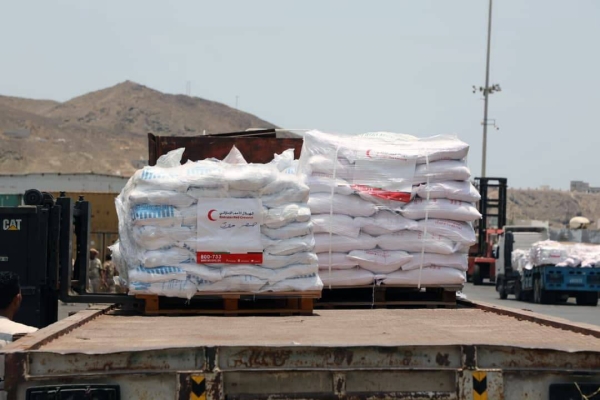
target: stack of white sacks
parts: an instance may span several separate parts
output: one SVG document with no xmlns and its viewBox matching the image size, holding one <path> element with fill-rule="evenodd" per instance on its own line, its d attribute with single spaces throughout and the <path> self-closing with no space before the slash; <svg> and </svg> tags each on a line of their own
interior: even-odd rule
<svg viewBox="0 0 600 400">
<path fill-rule="evenodd" d="M 425 139 L 418 139 L 412 136 L 388 133 L 377 133 L 348 136 L 311 131 L 305 134 L 299 169 L 310 189 L 309 204 L 311 212 L 321 279 L 327 287 L 357 286 L 377 284 L 412 286 L 431 285 L 463 285 L 468 264 L 468 248 L 476 242 L 472 222 L 482 217 L 473 203 L 481 197 L 469 181 L 470 173 L 465 161 L 469 146 L 453 136 L 437 136 Z"/>
<path fill-rule="evenodd" d="M 511 257 L 513 265 L 519 272 L 525 269 L 531 269 L 536 266 L 579 267 L 586 268 L 600 266 L 600 245 L 581 243 L 564 243 L 548 240 L 534 243 L 530 250 L 514 250 Z"/>
<path fill-rule="evenodd" d="M 161 158 L 155 167 L 147 167 L 136 172 L 116 200 L 119 222 L 120 241 L 112 249 L 116 264 L 128 281 L 130 294 L 151 294 L 190 298 L 197 292 L 266 292 L 319 290 L 323 287 L 318 275 L 318 261 L 313 249 L 315 243 L 307 204 L 309 189 L 297 176 L 284 172 L 293 162 L 293 151 L 287 151 L 269 164 L 247 164 L 235 147 L 224 161 L 212 159 L 180 164 L 183 149 L 176 150 Z"/>
</svg>

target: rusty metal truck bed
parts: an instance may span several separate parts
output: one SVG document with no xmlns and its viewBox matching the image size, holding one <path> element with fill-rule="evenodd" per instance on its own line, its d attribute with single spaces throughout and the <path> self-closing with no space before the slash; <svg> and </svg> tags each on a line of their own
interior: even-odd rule
<svg viewBox="0 0 600 400">
<path fill-rule="evenodd" d="M 600 329 L 521 311 L 468 303 L 461 309 L 321 310 L 311 317 L 151 317 L 122 315 L 108 308 L 86 310 L 36 333 L 25 337 L 4 349 L 5 387 L 9 399 L 25 398 L 25 389 L 47 385 L 85 384 L 112 385 L 119 388 L 122 398 L 162 399 L 169 398 L 252 399 L 256 398 L 335 398 L 470 399 L 484 391 L 488 399 L 548 399 L 559 390 L 586 390 L 600 382 Z"/>
</svg>

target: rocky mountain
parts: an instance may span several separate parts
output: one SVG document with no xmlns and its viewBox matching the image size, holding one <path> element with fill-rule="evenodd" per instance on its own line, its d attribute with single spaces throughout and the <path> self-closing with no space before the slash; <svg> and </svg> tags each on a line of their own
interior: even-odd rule
<svg viewBox="0 0 600 400">
<path fill-rule="evenodd" d="M 276 126 L 253 115 L 234 109 L 223 104 L 191 96 L 165 94 L 134 82 L 126 81 L 115 86 L 86 94 L 62 103 L 49 100 L 37 100 L 0 96 L 0 174 L 40 172 L 90 172 L 125 175 L 131 174 L 140 160 L 147 160 L 147 132 L 167 136 L 201 135 L 204 131 L 211 133 L 238 131 L 254 128 L 272 128 Z"/>
</svg>

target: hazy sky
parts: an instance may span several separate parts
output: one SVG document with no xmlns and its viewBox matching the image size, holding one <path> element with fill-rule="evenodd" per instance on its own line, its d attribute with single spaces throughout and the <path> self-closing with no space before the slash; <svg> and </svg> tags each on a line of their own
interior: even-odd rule
<svg viewBox="0 0 600 400">
<path fill-rule="evenodd" d="M 129 79 L 168 93 L 185 93 L 187 80 L 192 82 L 192 95 L 233 105 L 237 94 L 240 108 L 285 128 L 307 128 L 350 133 L 379 130 L 408 133 L 420 136 L 452 132 L 471 145 L 469 164 L 474 175 L 480 174 L 481 162 L 483 103 L 481 94 L 472 94 L 472 85 L 484 85 L 487 14 L 487 0 L 293 1 L 274 0 L 204 1 L 4 1 L 0 7 L 0 32 L 1 52 L 0 95 L 64 100 Z M 535 187 L 546 184 L 567 189 L 569 180 L 580 179 L 600 187 L 600 50 L 600 0 L 495 0 L 493 20 L 491 83 L 500 83 L 502 92 L 490 96 L 490 118 L 495 119 L 500 130 L 489 129 L 487 176 L 507 176 L 512 187 Z"/>
</svg>

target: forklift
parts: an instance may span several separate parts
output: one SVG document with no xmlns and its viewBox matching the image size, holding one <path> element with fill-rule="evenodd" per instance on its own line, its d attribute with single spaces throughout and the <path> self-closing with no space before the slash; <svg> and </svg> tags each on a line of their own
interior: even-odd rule
<svg viewBox="0 0 600 400">
<path fill-rule="evenodd" d="M 472 246 L 469 251 L 467 279 L 475 285 L 481 285 L 484 279 L 489 279 L 490 283 L 494 283 L 496 278 L 495 273 L 495 267 L 496 259 L 494 256 L 494 246 L 502 232 L 502 228 L 506 225 L 507 197 L 507 178 L 476 177 L 474 184 L 481 196 L 478 206 L 479 211 L 482 215 L 481 219 L 475 222 L 475 228 L 477 235 L 477 243 Z"/>
<path fill-rule="evenodd" d="M 16 322 L 39 328 L 45 327 L 57 321 L 59 300 L 68 303 L 114 303 L 126 305 L 138 302 L 134 297 L 121 294 L 100 294 L 87 292 L 87 276 L 90 246 L 91 208 L 90 203 L 80 196 L 78 201 L 74 201 L 62 191 L 56 200 L 51 194 L 33 189 L 25 192 L 23 199 L 24 205 L 13 207 L 0 207 L 0 270 L 14 272 L 19 275 L 23 300 L 20 309 L 15 317 Z M 75 246 L 75 259 L 73 263 L 73 246 Z"/>
</svg>

